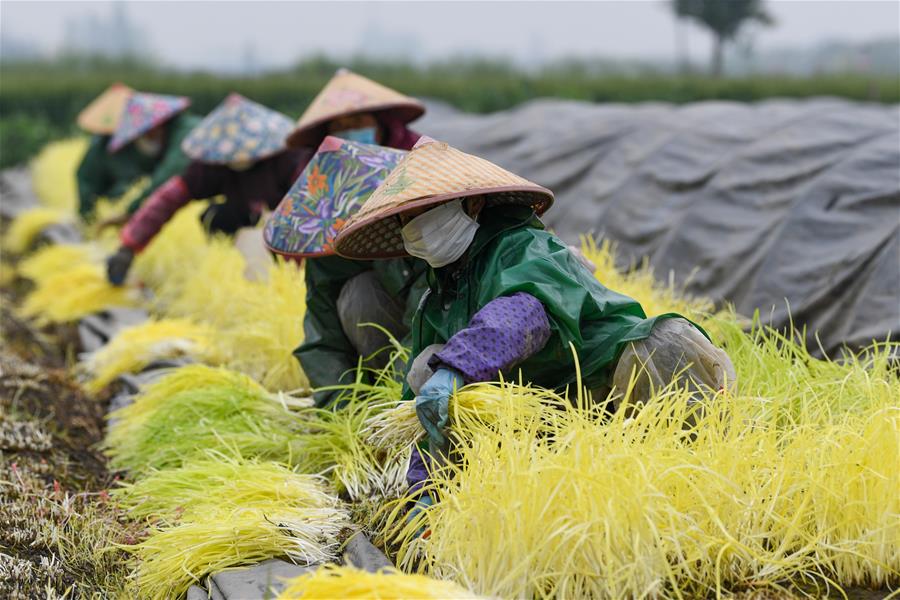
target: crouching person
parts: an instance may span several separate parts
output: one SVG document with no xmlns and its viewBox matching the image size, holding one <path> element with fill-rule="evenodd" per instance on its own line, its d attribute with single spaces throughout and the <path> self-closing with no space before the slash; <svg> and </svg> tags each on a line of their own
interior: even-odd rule
<svg viewBox="0 0 900 600">
<path fill-rule="evenodd" d="M 320 407 L 330 404 L 340 395 L 340 389 L 321 389 L 352 382 L 356 376 L 355 369 L 361 360 L 367 369 L 382 369 L 391 357 L 389 336 L 402 341 L 408 334 L 411 319 L 426 284 L 424 278 L 427 264 L 410 256 L 381 261 L 348 260 L 335 255 L 333 245 L 337 230 L 371 194 L 405 155 L 404 151 L 326 136 L 317 152 L 267 223 L 263 238 L 271 251 L 296 260 L 305 259 L 306 311 L 304 318 L 304 342 L 293 352 L 316 391 L 313 398 Z"/>
<path fill-rule="evenodd" d="M 538 216 L 552 205 L 552 192 L 487 162 L 446 145 L 424 137 L 340 231 L 335 246 L 340 255 L 355 258 L 376 258 L 411 254 L 429 263 L 429 289 L 414 316 L 412 326 L 412 366 L 403 397 L 415 400 L 419 419 L 427 431 L 432 455 L 445 454 L 450 446 L 447 434 L 448 402 L 453 391 L 469 383 L 498 380 L 498 373 L 513 381 L 520 370 L 524 381 L 561 392 L 577 381 L 572 346 L 578 355 L 583 385 L 592 390 L 608 390 L 621 355 L 632 343 L 635 357 L 654 352 L 677 353 L 693 345 L 703 350 L 684 350 L 683 368 L 666 369 L 664 375 L 693 378 L 700 367 L 717 373 L 711 379 L 702 373 L 697 385 L 724 383 L 733 370 L 726 354 L 715 349 L 702 331 L 673 313 L 648 318 L 637 301 L 604 287 L 560 239 L 545 230 Z M 699 354 L 716 354 L 719 364 L 698 366 L 692 363 Z M 423 473 L 416 456 L 411 469 Z"/>
<path fill-rule="evenodd" d="M 185 168 L 189 161 L 181 149 L 182 141 L 200 121 L 199 117 L 186 111 L 191 102 L 184 97 L 135 92 L 126 86 L 115 83 L 84 110 L 78 117 L 78 123 L 85 130 L 95 134 L 77 172 L 80 216 L 85 219 L 91 219 L 98 198 L 102 196 L 118 196 L 142 176 L 149 176 L 149 183 L 129 205 L 124 215 L 110 218 L 100 225 L 123 224 L 158 187 Z"/>
<path fill-rule="evenodd" d="M 255 226 L 265 210 L 274 208 L 290 187 L 310 155 L 306 150 L 287 150 L 283 140 L 293 128 L 293 122 L 284 115 L 233 93 L 223 103 L 200 123 L 183 142 L 183 150 L 192 161 L 183 172 L 168 179 L 129 220 L 121 232 L 121 247 L 108 261 L 108 276 L 111 283 L 119 286 L 123 283 L 135 255 L 150 243 L 167 222 L 192 199 L 211 199 L 223 194 L 224 203 L 211 203 L 200 218 L 207 232 L 233 235 L 242 228 Z"/>
</svg>

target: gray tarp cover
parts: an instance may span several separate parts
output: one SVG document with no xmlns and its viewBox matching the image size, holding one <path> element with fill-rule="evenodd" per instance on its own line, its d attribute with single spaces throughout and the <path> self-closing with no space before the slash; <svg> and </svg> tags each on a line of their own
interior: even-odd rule
<svg viewBox="0 0 900 600">
<path fill-rule="evenodd" d="M 623 267 L 648 257 L 658 277 L 667 279 L 670 273 L 690 293 L 732 303 L 746 316 L 758 309 L 779 328 L 792 321 L 808 328 L 811 349 L 816 348 L 815 330 L 830 356 L 846 344 L 855 349 L 900 333 L 900 113 L 898 107 L 820 99 L 809 101 L 774 100 L 755 104 L 708 102 L 677 106 L 663 104 L 609 105 L 541 99 L 508 111 L 486 115 L 463 114 L 438 104 L 414 126 L 418 131 L 485 158 L 553 190 L 558 200 L 543 220 L 563 238 L 577 242 L 579 234 L 590 233 L 614 240 Z"/>
</svg>

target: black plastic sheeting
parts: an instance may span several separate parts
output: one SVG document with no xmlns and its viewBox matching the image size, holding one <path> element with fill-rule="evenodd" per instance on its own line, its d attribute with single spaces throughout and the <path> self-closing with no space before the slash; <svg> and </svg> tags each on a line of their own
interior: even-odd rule
<svg viewBox="0 0 900 600">
<path fill-rule="evenodd" d="M 774 100 L 756 104 L 708 102 L 677 106 L 664 104 L 606 105 L 556 100 L 538 100 L 509 111 L 487 115 L 468 115 L 438 104 L 414 126 L 419 131 L 490 160 L 555 191 L 558 203 L 545 215 L 545 222 L 570 243 L 586 232 L 615 241 L 622 267 L 648 257 L 658 277 L 667 281 L 670 276 L 689 293 L 731 303 L 748 317 L 758 309 L 765 321 L 781 329 L 790 323 L 807 328 L 810 349 L 818 349 L 815 332 L 828 355 L 837 355 L 844 344 L 857 350 L 900 330 L 900 107 L 818 99 L 807 101 Z"/>
</svg>

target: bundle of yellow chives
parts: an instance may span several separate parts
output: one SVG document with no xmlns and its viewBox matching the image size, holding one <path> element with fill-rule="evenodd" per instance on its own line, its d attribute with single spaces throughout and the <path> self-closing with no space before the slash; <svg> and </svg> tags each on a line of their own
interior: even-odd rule
<svg viewBox="0 0 900 600">
<path fill-rule="evenodd" d="M 101 265 L 87 264 L 80 264 L 47 277 L 26 297 L 20 311 L 23 316 L 34 319 L 38 324 L 73 322 L 91 314 L 113 307 L 134 306 L 137 302 L 137 295 L 134 290 L 112 286 L 107 280 L 105 270 Z"/>
<path fill-rule="evenodd" d="M 353 567 L 332 565 L 325 565 L 289 581 L 287 586 L 278 597 L 278 600 L 331 600 L 336 598 L 380 600 L 433 600 L 474 599 L 479 597 L 451 582 L 433 579 L 425 576 L 403 574 L 393 570 L 385 570 L 375 573 L 370 573 Z"/>
<path fill-rule="evenodd" d="M 122 330 L 101 348 L 82 358 L 82 366 L 91 376 L 85 387 L 90 393 L 98 393 L 121 374 L 138 372 L 151 363 L 158 360 L 186 357 L 203 363 L 216 364 L 221 361 L 212 330 L 205 326 L 197 324 L 185 319 L 151 319 L 144 323 Z"/>
<path fill-rule="evenodd" d="M 39 234 L 52 225 L 72 223 L 71 214 L 58 208 L 42 207 L 36 207 L 20 213 L 12 222 L 3 241 L 3 250 L 16 254 L 21 254 L 27 251 L 35 241 Z"/>
<path fill-rule="evenodd" d="M 50 143 L 44 147 L 31 163 L 30 167 L 33 190 L 43 206 L 60 210 L 70 215 L 76 215 L 78 203 L 78 193 L 76 185 L 76 171 L 87 148 L 89 140 L 85 137 L 78 137 Z"/>
</svg>

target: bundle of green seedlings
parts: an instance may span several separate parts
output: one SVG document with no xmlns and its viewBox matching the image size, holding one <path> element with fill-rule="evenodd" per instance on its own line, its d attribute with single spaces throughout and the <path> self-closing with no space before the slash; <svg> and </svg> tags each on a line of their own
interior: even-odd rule
<svg viewBox="0 0 900 600">
<path fill-rule="evenodd" d="M 129 471 L 135 477 L 150 470 L 177 467 L 204 451 L 217 449 L 232 455 L 247 457 L 267 457 L 301 463 L 305 458 L 298 435 L 302 423 L 293 409 L 309 407 L 309 401 L 270 392 L 245 375 L 202 365 L 190 365 L 175 370 L 140 393 L 132 404 L 111 414 L 112 423 L 104 444 L 112 468 Z"/>
<path fill-rule="evenodd" d="M 319 564 L 334 560 L 341 540 L 350 527 L 347 511 L 336 497 L 328 491 L 325 480 L 318 476 L 301 474 L 287 464 L 262 460 L 237 458 L 210 451 L 179 467 L 152 471 L 134 483 L 125 484 L 112 494 L 133 517 L 150 519 L 151 524 L 148 538 L 127 548 L 138 559 L 132 582 L 142 598 L 178 598 L 193 584 L 200 583 L 205 576 L 229 568 L 250 565 L 275 557 L 284 557 L 299 564 Z"/>
<path fill-rule="evenodd" d="M 896 467 L 900 437 L 900 381 L 890 365 L 898 345 L 877 345 L 862 357 L 841 363 L 817 360 L 787 336 L 757 326 L 745 334 L 735 322 L 716 323 L 739 374 L 737 390 L 706 395 L 698 405 L 687 390 L 670 385 L 645 406 L 634 407 L 627 396 L 618 412 L 608 415 L 600 405 L 504 383 L 481 388 L 495 398 L 490 420 L 457 411 L 452 429 L 457 460 L 434 471 L 427 491 L 439 501 L 410 520 L 402 498 L 388 513 L 386 534 L 399 547 L 397 558 L 403 568 L 454 581 L 481 594 L 502 597 L 686 597 L 762 588 L 812 589 L 817 596 L 842 585 L 894 589 L 900 582 L 900 472 Z M 537 417 L 514 398 L 525 395 L 539 398 L 550 416 Z"/>
</svg>

